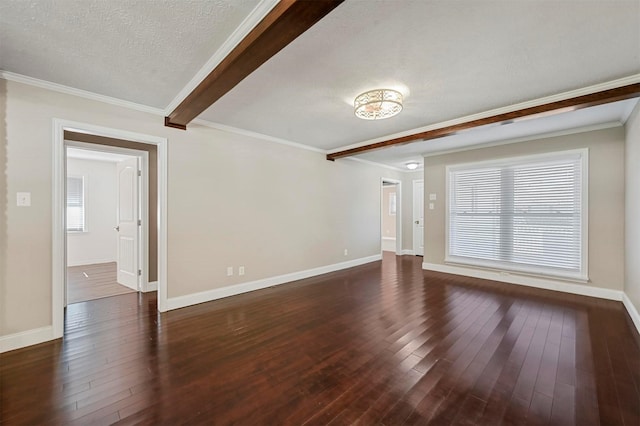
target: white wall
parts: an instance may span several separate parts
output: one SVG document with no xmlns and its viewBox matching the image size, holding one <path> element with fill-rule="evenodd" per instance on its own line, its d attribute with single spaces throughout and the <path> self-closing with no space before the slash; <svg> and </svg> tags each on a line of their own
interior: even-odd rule
<svg viewBox="0 0 640 426">
<path fill-rule="evenodd" d="M 637 313 L 640 309 L 640 104 L 639 102 L 626 125 L 625 166 L 626 181 L 625 192 L 625 273 L 624 290 L 628 298 L 632 303 Z M 640 324 L 636 325 L 640 328 Z"/>
<path fill-rule="evenodd" d="M 86 160 L 82 159 L 67 159 L 67 176 L 84 176 L 85 190 L 85 218 L 86 232 L 73 232 L 67 234 L 67 265 L 72 266 L 111 262 L 116 261 L 116 234 L 113 228 L 116 224 L 117 218 L 117 197 L 116 162 Z"/>
<path fill-rule="evenodd" d="M 56 118 L 168 138 L 168 230 L 167 291 L 170 298 L 193 294 L 236 284 L 368 257 L 380 255 L 380 182 L 382 177 L 402 179 L 402 173 L 349 160 L 327 161 L 324 154 L 221 131 L 194 124 L 186 131 L 163 127 L 163 117 L 0 79 L 0 109 L 4 109 L 4 120 L 0 120 L 0 135 L 4 140 L 6 160 L 0 166 L 7 183 L 2 204 L 0 276 L 0 337 L 51 325 L 52 236 L 52 120 Z M 32 207 L 15 207 L 15 198 L 18 191 L 32 192 Z M 246 267 L 246 276 L 226 277 L 226 266 Z"/>
</svg>

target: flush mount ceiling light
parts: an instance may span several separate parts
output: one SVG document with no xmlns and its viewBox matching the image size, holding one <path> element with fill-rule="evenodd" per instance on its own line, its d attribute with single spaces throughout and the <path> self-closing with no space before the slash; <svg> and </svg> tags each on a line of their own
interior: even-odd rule
<svg viewBox="0 0 640 426">
<path fill-rule="evenodd" d="M 414 170 L 418 168 L 419 167 L 419 163 L 417 162 L 409 162 L 404 165 L 410 170 Z"/>
<path fill-rule="evenodd" d="M 395 90 L 387 89 L 375 89 L 363 93 L 356 97 L 354 101 L 354 112 L 356 117 L 367 120 L 376 120 L 389 118 L 394 116 L 401 112 L 403 108 L 403 97 L 401 93 Z"/>
</svg>

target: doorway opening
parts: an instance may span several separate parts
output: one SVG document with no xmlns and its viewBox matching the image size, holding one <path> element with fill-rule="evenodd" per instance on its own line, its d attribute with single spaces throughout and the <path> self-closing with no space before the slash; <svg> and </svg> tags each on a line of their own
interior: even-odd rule
<svg viewBox="0 0 640 426">
<path fill-rule="evenodd" d="M 392 252 L 398 255 L 402 255 L 402 231 L 401 186 L 401 181 L 387 178 L 383 178 L 381 182 L 381 202 L 380 206 L 381 228 L 381 252 Z"/>
<path fill-rule="evenodd" d="M 424 180 L 413 180 L 413 251 L 415 256 L 424 256 Z"/>
<path fill-rule="evenodd" d="M 52 244 L 52 309 L 53 339 L 63 337 L 67 287 L 67 180 L 66 162 L 68 146 L 88 150 L 109 152 L 132 156 L 135 161 L 143 163 L 141 159 L 146 159 L 143 169 L 148 172 L 140 178 L 147 178 L 147 182 L 142 187 L 143 191 L 147 190 L 148 206 L 144 205 L 142 215 L 129 211 L 130 224 L 138 232 L 138 227 L 143 227 L 147 235 L 142 234 L 138 242 L 148 249 L 136 250 L 130 243 L 122 244 L 122 249 L 134 254 L 128 257 L 131 261 L 123 269 L 134 272 L 135 280 L 132 286 L 140 291 L 152 291 L 157 289 L 157 309 L 161 312 L 168 310 L 166 276 L 167 278 L 167 199 L 167 139 L 165 138 L 64 120 L 53 119 L 53 168 L 52 181 L 53 203 Z M 131 169 L 125 175 L 137 181 L 137 170 Z M 124 192 L 130 200 L 139 199 L 132 191 Z M 131 203 L 132 209 L 140 203 Z M 91 222 L 86 225 L 91 229 Z M 155 184 L 155 191 L 151 189 Z"/>
<path fill-rule="evenodd" d="M 117 147 L 106 147 L 99 145 L 66 140 L 66 272 L 65 301 L 69 304 L 129 293 L 155 290 L 149 284 L 149 242 L 147 225 L 149 218 L 148 152 Z"/>
</svg>

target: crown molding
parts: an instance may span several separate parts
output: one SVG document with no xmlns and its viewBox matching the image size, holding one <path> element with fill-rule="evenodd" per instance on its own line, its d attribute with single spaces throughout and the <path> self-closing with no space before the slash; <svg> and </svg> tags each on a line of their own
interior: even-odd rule
<svg viewBox="0 0 640 426">
<path fill-rule="evenodd" d="M 624 113 L 621 121 L 622 121 L 623 126 L 628 121 L 632 113 L 635 109 L 640 104 L 640 100 L 636 99 L 636 103 L 631 103 L 627 109 Z"/>
<path fill-rule="evenodd" d="M 71 87 L 7 71 L 0 70 L 0 78 L 6 80 L 74 96 L 135 110 L 148 113 L 159 116 L 165 116 L 165 111 L 161 109 L 147 106 Z M 326 155 L 329 151 L 280 138 L 270 136 L 260 133 L 212 122 L 201 119 L 196 119 L 191 123 L 222 131 L 289 146 Z M 374 165 L 390 168 L 396 170 L 400 169 L 382 164 L 358 159 L 354 159 Z"/>
<path fill-rule="evenodd" d="M 274 7 L 278 4 L 279 0 L 261 0 L 249 14 L 220 47 L 194 76 L 173 99 L 167 106 L 163 112 L 165 117 L 174 110 L 229 54 L 247 35 Z"/>
<path fill-rule="evenodd" d="M 195 119 L 191 123 L 221 131 L 244 136 L 301 149 L 326 155 L 328 151 L 323 149 L 317 148 L 288 140 L 270 136 L 260 133 L 246 130 L 209 121 L 201 119 Z M 352 157 L 347 158 L 348 159 L 353 161 L 384 168 L 400 172 L 413 172 L 417 170 L 407 170 L 384 164 L 358 158 Z"/>
<path fill-rule="evenodd" d="M 65 94 L 76 96 L 87 99 L 122 107 L 156 115 L 163 116 L 164 110 L 116 98 L 95 93 L 31 77 L 7 71 L 0 70 L 0 78 L 7 80 L 45 89 Z"/>
<path fill-rule="evenodd" d="M 289 146 L 305 150 L 323 154 L 327 154 L 328 151 L 288 140 L 281 138 L 271 136 L 256 132 L 238 128 L 201 119 L 194 119 L 191 123 L 226 132 L 246 136 L 257 139 Z"/>
<path fill-rule="evenodd" d="M 486 112 L 407 131 L 329 150 L 317 148 L 288 140 L 201 119 L 195 119 L 192 123 L 222 131 L 280 144 L 326 155 L 332 153 L 365 145 L 391 137 L 399 137 L 404 135 L 446 126 L 506 111 L 511 108 L 520 108 L 530 106 L 536 103 L 543 103 L 574 96 L 578 96 L 600 90 L 606 90 L 624 84 L 632 84 L 640 81 L 640 73 L 635 75 L 589 87 L 511 106 L 492 110 Z M 0 79 L 16 82 L 57 92 L 126 108 L 159 116 L 166 116 L 164 110 L 87 91 L 7 71 L 0 70 Z M 475 145 L 451 150 L 426 153 L 423 157 L 429 157 L 476 149 L 542 139 L 615 127 L 624 125 L 624 122 L 610 122 L 597 125 L 580 127 L 561 131 Z M 385 164 L 353 157 L 345 157 L 354 161 L 405 173 L 411 173 L 417 170 L 407 170 Z M 633 111 L 631 107 L 629 113 Z"/>
<path fill-rule="evenodd" d="M 402 169 L 397 167 L 379 163 L 372 161 L 354 157 L 348 157 L 344 159 L 346 159 L 357 162 L 369 165 L 380 167 L 398 172 L 402 172 L 404 173 L 409 172 L 413 172 L 421 170 L 422 169 L 408 170 Z"/>
<path fill-rule="evenodd" d="M 584 126 L 558 131 L 502 140 L 500 141 L 491 141 L 484 143 L 448 150 L 431 152 L 423 154 L 425 158 L 438 156 L 467 151 L 504 145 L 507 145 L 535 140 L 541 140 L 551 138 L 606 129 L 623 126 L 623 123 L 616 121 Z"/>
<path fill-rule="evenodd" d="M 560 101 L 616 88 L 632 84 L 640 83 L 640 73 L 622 78 L 553 95 L 486 111 L 413 129 L 384 136 L 333 149 L 328 152 L 330 154 L 338 152 L 345 151 L 388 140 L 408 136 L 415 134 L 456 125 L 507 113 Z"/>
</svg>

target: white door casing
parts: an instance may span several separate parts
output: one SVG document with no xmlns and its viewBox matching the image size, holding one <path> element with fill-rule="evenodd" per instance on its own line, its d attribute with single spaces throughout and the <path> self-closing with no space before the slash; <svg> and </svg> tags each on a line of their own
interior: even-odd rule
<svg viewBox="0 0 640 426">
<path fill-rule="evenodd" d="M 388 208 L 388 206 L 382 206 L 383 194 L 383 188 L 385 182 L 394 184 L 396 189 L 396 244 L 395 251 L 396 255 L 402 255 L 402 234 L 403 230 L 402 226 L 404 214 L 402 207 L 402 181 L 395 179 L 382 177 L 380 183 L 380 196 L 381 208 Z M 383 235 L 382 226 L 382 216 L 380 216 L 380 236 L 382 240 L 382 233 Z"/>
<path fill-rule="evenodd" d="M 53 118 L 53 156 L 52 179 L 53 208 L 52 212 L 51 269 L 52 278 L 51 283 L 51 316 L 52 326 L 49 335 L 43 341 L 64 337 L 64 304 L 66 261 L 66 244 L 65 211 L 66 206 L 65 189 L 66 178 L 65 163 L 65 144 L 64 131 L 81 132 L 99 136 L 128 140 L 156 146 L 157 154 L 158 203 L 156 207 L 158 214 L 158 272 L 157 291 L 158 311 L 163 312 L 168 311 L 167 267 L 167 138 L 99 126 L 91 124 L 61 119 Z"/>
<path fill-rule="evenodd" d="M 117 165 L 118 195 L 117 210 L 117 282 L 134 290 L 138 291 L 139 262 L 139 205 L 138 201 L 139 181 L 138 177 L 139 163 L 139 158 L 133 158 L 121 161 Z"/>
<path fill-rule="evenodd" d="M 421 180 L 414 180 L 413 183 L 413 246 L 414 254 L 422 256 L 424 255 L 424 182 Z"/>
</svg>

